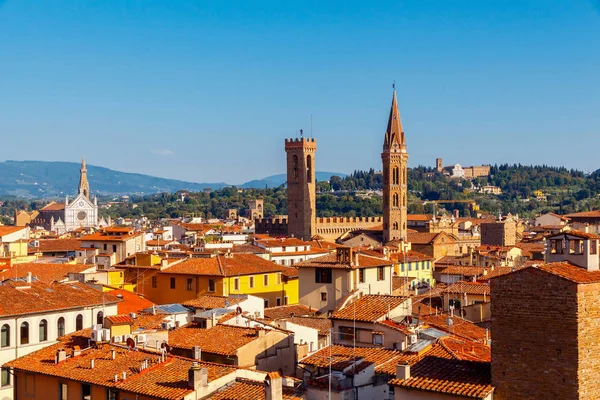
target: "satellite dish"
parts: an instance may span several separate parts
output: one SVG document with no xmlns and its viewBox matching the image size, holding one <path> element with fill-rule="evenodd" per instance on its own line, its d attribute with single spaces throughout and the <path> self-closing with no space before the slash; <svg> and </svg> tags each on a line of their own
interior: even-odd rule
<svg viewBox="0 0 600 400">
<path fill-rule="evenodd" d="M 225 299 L 225 307 L 229 307 L 230 305 L 230 303 L 228 299 Z"/>
<path fill-rule="evenodd" d="M 448 326 L 453 326 L 454 322 L 452 318 L 448 317 L 450 318 L 447 318 L 446 322 Z"/>
<path fill-rule="evenodd" d="M 236 309 L 236 313 L 239 315 L 242 314 L 242 308 L 238 306 Z"/>
<path fill-rule="evenodd" d="M 126 344 L 130 349 L 131 349 L 135 348 L 136 344 L 135 346 L 135 342 L 132 337 L 128 338 L 127 337 Z"/>
<path fill-rule="evenodd" d="M 413 320 L 412 316 L 407 316 L 407 318 L 406 319 L 409 325 L 412 324 Z"/>
</svg>

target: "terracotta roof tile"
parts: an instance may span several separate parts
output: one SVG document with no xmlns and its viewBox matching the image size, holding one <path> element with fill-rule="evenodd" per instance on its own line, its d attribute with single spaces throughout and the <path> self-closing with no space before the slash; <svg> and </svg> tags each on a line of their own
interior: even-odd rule
<svg viewBox="0 0 600 400">
<path fill-rule="evenodd" d="M 67 238 L 65 239 L 40 239 L 39 242 L 38 251 L 43 253 L 46 252 L 68 252 L 75 251 L 81 248 L 81 244 L 80 240 L 76 239 Z"/>
<path fill-rule="evenodd" d="M 152 302 L 137 294 L 121 289 L 116 289 L 114 290 L 110 290 L 105 293 L 119 298 L 123 300 L 117 305 L 117 310 L 118 314 L 122 314 L 137 313 L 142 310 L 153 306 Z"/>
<path fill-rule="evenodd" d="M 440 314 L 434 315 L 421 315 L 421 320 L 431 326 L 449 333 L 471 340 L 477 341 L 483 343 L 486 338 L 486 333 L 485 329 L 480 327 L 469 321 L 456 316 L 452 317 L 452 326 L 448 325 L 449 314 Z"/>
<path fill-rule="evenodd" d="M 579 283 L 581 284 L 596 283 L 600 282 L 600 271 L 589 271 L 581 267 L 569 263 L 563 262 L 564 263 L 556 262 L 558 263 L 541 264 L 539 265 L 535 264 L 529 267 L 517 271 L 512 273 L 517 273 L 520 271 L 526 270 L 530 268 L 534 268 L 555 275 L 573 282 Z"/>
<path fill-rule="evenodd" d="M 80 273 L 89 269 L 93 269 L 93 265 L 77 264 L 66 264 L 44 263 L 21 263 L 19 264 L 13 264 L 11 268 L 3 274 L 5 279 L 12 278 L 26 278 L 27 272 L 31 272 L 33 277 L 42 282 L 49 283 L 67 280 L 69 273 Z"/>
<path fill-rule="evenodd" d="M 600 210 L 596 210 L 592 211 L 589 211 L 574 213 L 564 215 L 564 217 L 571 218 L 600 218 Z"/>
<path fill-rule="evenodd" d="M 235 382 L 222 388 L 205 399 L 210 400 L 260 400 L 265 399 L 265 384 L 261 382 L 258 382 L 246 379 L 238 378 Z M 283 387 L 283 393 L 282 400 L 297 400 L 304 399 L 300 391 L 292 388 Z"/>
<path fill-rule="evenodd" d="M 457 282 L 448 286 L 447 288 L 443 289 L 442 293 L 458 293 L 460 294 L 465 293 L 475 295 L 482 295 L 484 294 L 488 296 L 490 295 L 490 285 L 485 283 L 464 282 L 460 281 L 462 282 Z"/>
<path fill-rule="evenodd" d="M 113 316 L 109 316 L 105 318 L 113 324 L 118 325 L 126 324 L 131 325 L 132 325 L 134 321 L 129 315 L 115 315 Z"/>
<path fill-rule="evenodd" d="M 182 262 L 162 270 L 161 273 L 176 274 L 197 275 L 220 276 L 232 276 L 276 272 L 282 272 L 283 268 L 279 265 L 255 255 L 246 253 L 231 254 L 229 256 L 219 255 L 211 257 L 197 257 L 185 260 Z"/>
<path fill-rule="evenodd" d="M 314 310 L 307 306 L 300 304 L 292 304 L 294 305 L 289 305 L 274 307 L 264 308 L 264 315 L 266 319 L 271 319 L 275 320 L 297 316 L 311 316 L 316 314 L 316 310 Z"/>
<path fill-rule="evenodd" d="M 64 210 L 65 208 L 65 204 L 63 203 L 58 203 L 52 202 L 47 205 L 43 207 L 40 211 L 57 211 Z"/>
<path fill-rule="evenodd" d="M 81 331 L 66 338 L 61 342 L 47 347 L 10 362 L 10 367 L 20 370 L 90 384 L 117 389 L 123 392 L 128 392 L 159 399 L 180 399 L 192 392 L 187 386 L 188 378 L 188 371 L 192 364 L 193 360 L 170 356 L 163 362 L 158 362 L 159 354 L 140 349 L 133 351 L 107 344 L 85 350 L 78 356 L 69 358 L 61 363 L 55 364 L 55 353 L 62 348 L 72 348 L 76 345 L 86 348 L 88 335 L 81 336 Z M 235 371 L 235 367 L 198 361 L 200 367 L 208 369 L 208 381 L 211 382 Z M 149 360 L 149 368 L 144 370 L 140 368 L 143 360 Z M 94 358 L 94 369 L 90 368 L 90 360 Z M 110 353 L 115 350 L 114 361 Z M 126 379 L 121 378 L 124 371 L 126 375 Z M 118 379 L 115 383 L 114 376 L 118 374 Z"/>
<path fill-rule="evenodd" d="M 337 258 L 337 254 L 329 254 L 323 256 L 304 261 L 294 264 L 295 267 L 300 268 L 325 268 L 348 269 L 368 268 L 382 266 L 389 266 L 393 264 L 391 261 L 380 258 L 359 254 L 358 259 L 358 265 L 338 262 Z"/>
<path fill-rule="evenodd" d="M 335 311 L 331 316 L 332 319 L 349 320 L 353 320 L 367 322 L 374 322 L 383 319 L 389 311 L 399 306 L 407 300 L 407 297 L 380 295 L 364 295 L 357 300 L 350 303 L 343 308 Z"/>
<path fill-rule="evenodd" d="M 407 362 L 412 365 L 422 358 L 428 356 L 432 356 L 450 359 L 455 357 L 443 347 L 437 344 L 433 344 L 421 353 L 401 352 L 397 350 L 392 350 L 380 348 L 364 347 L 358 347 L 335 345 L 325 347 L 314 353 L 298 361 L 301 364 L 324 368 L 329 368 L 331 352 L 331 361 L 333 365 L 340 365 L 346 363 L 354 357 L 362 357 L 366 362 L 370 362 L 374 364 L 376 373 L 383 373 L 395 376 L 397 364 Z"/>
<path fill-rule="evenodd" d="M 319 330 L 319 335 L 325 336 L 329 335 L 332 324 L 331 320 L 327 318 L 314 317 L 306 316 L 295 316 L 293 317 L 285 318 L 285 321 L 295 324 Z"/>
<path fill-rule="evenodd" d="M 101 292 L 78 282 L 48 284 L 41 282 L 23 283 L 25 282 L 5 282 L 0 288 L 0 316 L 4 317 L 62 310 L 85 307 L 95 306 L 105 304 L 114 304 L 120 302 L 118 298 Z"/>
<path fill-rule="evenodd" d="M 6 226 L 2 225 L 1 227 L 0 225 L 0 237 L 14 233 L 28 228 L 25 227 L 11 226 Z"/>
<path fill-rule="evenodd" d="M 257 329 L 226 325 L 217 325 L 209 329 L 201 329 L 193 324 L 189 324 L 169 332 L 169 344 L 174 348 L 187 349 L 191 349 L 195 346 L 199 346 L 203 352 L 228 356 L 234 356 L 239 348 L 257 339 Z M 265 332 L 268 335 L 270 331 Z"/>
<path fill-rule="evenodd" d="M 230 306 L 233 305 L 238 304 L 246 300 L 245 298 L 236 297 L 205 295 L 201 295 L 195 299 L 182 303 L 182 305 L 199 309 L 206 309 L 223 308 L 227 307 L 226 301 Z"/>
<path fill-rule="evenodd" d="M 461 396 L 471 398 L 485 398 L 495 389 L 491 385 L 491 372 L 490 363 L 457 360 L 431 356 L 427 356 L 411 366 L 410 372 L 411 377 L 405 380 L 393 379 L 389 382 L 392 385 L 409 389 L 413 389 Z"/>
</svg>

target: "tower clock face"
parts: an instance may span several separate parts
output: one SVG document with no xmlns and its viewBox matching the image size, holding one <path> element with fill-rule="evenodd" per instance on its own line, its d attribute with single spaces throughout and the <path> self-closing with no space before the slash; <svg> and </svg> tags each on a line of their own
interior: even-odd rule
<svg viewBox="0 0 600 400">
<path fill-rule="evenodd" d="M 81 221 L 82 221 L 87 217 L 87 213 L 85 211 L 81 211 L 77 213 L 77 219 Z"/>
</svg>

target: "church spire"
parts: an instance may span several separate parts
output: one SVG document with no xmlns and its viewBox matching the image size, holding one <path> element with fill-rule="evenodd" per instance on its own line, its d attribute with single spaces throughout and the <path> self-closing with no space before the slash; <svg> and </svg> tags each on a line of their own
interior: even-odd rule
<svg viewBox="0 0 600 400">
<path fill-rule="evenodd" d="M 89 185 L 87 177 L 87 170 L 85 160 L 83 156 L 82 155 L 82 160 L 81 164 L 80 175 L 79 189 L 78 192 L 79 194 L 83 194 L 84 196 L 89 198 Z"/>
<path fill-rule="evenodd" d="M 388 149 L 392 149 L 399 150 L 402 148 L 406 148 L 406 144 L 402 125 L 398 108 L 396 95 L 395 84 L 394 83 L 393 97 L 384 141 L 384 150 Z"/>
</svg>

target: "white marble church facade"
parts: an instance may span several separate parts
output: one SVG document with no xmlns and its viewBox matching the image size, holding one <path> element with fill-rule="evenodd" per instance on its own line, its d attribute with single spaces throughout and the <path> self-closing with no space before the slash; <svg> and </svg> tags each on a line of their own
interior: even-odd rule
<svg viewBox="0 0 600 400">
<path fill-rule="evenodd" d="M 107 226 L 111 224 L 103 219 L 99 219 L 97 200 L 95 196 L 92 200 L 90 194 L 89 183 L 87 177 L 87 170 L 85 160 L 82 159 L 78 192 L 77 196 L 70 202 L 68 196 L 65 199 L 64 207 L 58 212 L 58 218 L 52 215 L 49 222 L 50 230 L 60 234 L 80 228 L 97 228 L 100 226 Z M 57 205 L 54 204 L 55 210 Z"/>
</svg>

